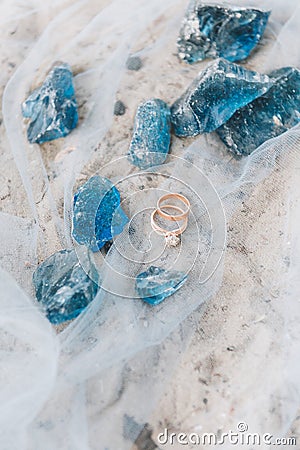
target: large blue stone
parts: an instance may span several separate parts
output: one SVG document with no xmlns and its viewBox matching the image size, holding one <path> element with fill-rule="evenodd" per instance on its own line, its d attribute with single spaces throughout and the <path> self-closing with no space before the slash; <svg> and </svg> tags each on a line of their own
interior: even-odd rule
<svg viewBox="0 0 300 450">
<path fill-rule="evenodd" d="M 185 93 L 174 103 L 171 109 L 171 119 L 174 129 L 176 135 L 181 137 L 197 135 L 201 133 L 213 131 L 227 121 L 237 110 L 263 94 L 270 88 L 272 84 L 268 76 L 251 71 L 223 59 L 219 59 L 211 64 L 203 71 L 198 76 L 192 83 Z"/>
<path fill-rule="evenodd" d="M 128 158 L 131 163 L 142 169 L 146 169 L 153 166 L 162 164 L 166 159 L 170 147 L 171 135 L 170 110 L 167 104 L 163 101 L 159 99 L 151 99 L 140 105 L 137 110 L 135 118 L 134 132 L 129 150 Z"/>
<path fill-rule="evenodd" d="M 216 131 L 229 150 L 238 155 L 249 155 L 258 147 L 266 141 L 279 135 L 296 125 L 300 122 L 300 71 L 292 67 L 286 67 L 270 73 L 269 75 L 274 83 L 270 90 L 260 97 L 239 110 L 233 115 L 229 121 Z"/>
<path fill-rule="evenodd" d="M 96 175 L 88 180 L 85 184 L 80 187 L 74 197 L 73 226 L 73 238 L 80 244 L 84 244 L 95 252 L 100 249 L 115 236 L 121 233 L 128 222 L 128 219 L 120 206 L 120 194 L 118 190 L 109 179 Z"/>
<path fill-rule="evenodd" d="M 33 282 L 36 293 L 36 298 L 41 304 L 50 322 L 54 324 L 58 324 L 75 318 L 81 313 L 94 298 L 98 290 L 98 286 L 83 269 L 74 250 L 62 250 L 52 255 L 37 267 L 33 275 Z M 90 274 L 93 270 L 93 279 L 96 279 L 92 265 L 85 262 L 85 268 Z"/>
<path fill-rule="evenodd" d="M 179 57 L 183 60 L 191 64 L 206 58 L 214 58 L 222 57 L 232 61 L 237 61 L 245 59 L 255 47 L 263 35 L 270 13 L 256 9 L 238 8 L 231 8 L 214 5 L 207 5 L 198 0 L 192 0 L 184 17 L 177 44 Z"/>
<path fill-rule="evenodd" d="M 187 275 L 183 272 L 174 270 L 168 270 L 154 266 L 150 266 L 146 271 L 139 274 L 136 278 L 136 289 L 140 298 L 149 304 L 156 305 L 162 302 L 166 298 L 173 294 L 184 284 L 187 279 Z"/>
<path fill-rule="evenodd" d="M 78 120 L 77 106 L 73 82 L 73 76 L 70 67 L 66 64 L 62 64 L 56 66 L 50 71 L 41 87 L 33 91 L 27 99 L 22 105 L 22 112 L 24 117 L 30 119 L 30 123 L 27 131 L 27 136 L 30 143 L 35 143 L 42 144 L 42 143 L 66 136 L 76 127 Z"/>
</svg>

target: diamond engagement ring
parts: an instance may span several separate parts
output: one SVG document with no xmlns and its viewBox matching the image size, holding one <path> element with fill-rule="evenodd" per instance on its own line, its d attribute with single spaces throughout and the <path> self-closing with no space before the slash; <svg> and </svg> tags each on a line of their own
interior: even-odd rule
<svg viewBox="0 0 300 450">
<path fill-rule="evenodd" d="M 162 207 L 165 210 L 174 210 L 180 214 L 175 215 L 163 213 L 164 215 L 161 214 L 161 209 L 156 209 L 152 212 L 151 217 L 151 225 L 153 230 L 158 234 L 165 236 L 166 242 L 167 247 L 173 247 L 177 246 L 180 242 L 180 235 L 184 232 L 187 227 L 188 222 L 188 218 L 184 210 L 177 206 L 167 204 Z M 157 223 L 157 216 L 159 216 L 166 220 L 170 220 L 178 222 L 179 226 L 176 228 L 171 230 L 164 228 Z"/>
</svg>

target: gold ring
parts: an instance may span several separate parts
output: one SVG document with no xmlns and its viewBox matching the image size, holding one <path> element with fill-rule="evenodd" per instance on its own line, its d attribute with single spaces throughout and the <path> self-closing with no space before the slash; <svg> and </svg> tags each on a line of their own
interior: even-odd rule
<svg viewBox="0 0 300 450">
<path fill-rule="evenodd" d="M 157 213 L 162 217 L 168 220 L 175 221 L 180 221 L 187 218 L 189 214 L 190 210 L 190 203 L 188 199 L 184 196 L 182 194 L 174 193 L 164 194 L 158 201 L 157 204 Z M 175 209 L 179 210 L 183 213 L 178 215 L 173 215 L 165 213 L 162 209 L 166 209 L 168 206 L 169 210 L 170 205 L 162 205 L 163 202 L 170 199 L 174 198 L 182 202 L 187 208 L 185 211 L 180 208 L 178 209 L 178 208 L 174 206 L 174 210 Z"/>
<path fill-rule="evenodd" d="M 168 230 L 161 227 L 155 222 L 155 218 L 156 214 L 160 215 L 158 209 L 155 209 L 151 215 L 151 224 L 152 228 L 157 234 L 165 236 L 166 240 L 166 245 L 169 247 L 173 246 L 177 246 L 180 242 L 179 236 L 186 230 L 188 222 L 188 218 L 186 216 L 182 219 L 177 221 L 183 221 L 183 224 L 179 227 L 173 230 Z M 172 205 L 164 205 L 164 209 L 174 209 L 182 213 L 180 216 L 185 212 L 179 207 Z M 175 218 L 171 220 L 176 220 Z M 170 217 L 172 216 L 167 216 Z"/>
</svg>

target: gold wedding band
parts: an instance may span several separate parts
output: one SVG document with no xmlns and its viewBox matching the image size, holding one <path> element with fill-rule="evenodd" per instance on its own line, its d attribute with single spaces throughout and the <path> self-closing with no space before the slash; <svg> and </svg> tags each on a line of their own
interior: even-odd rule
<svg viewBox="0 0 300 450">
<path fill-rule="evenodd" d="M 173 221 L 180 221 L 184 219 L 187 219 L 190 211 L 190 203 L 188 199 L 184 196 L 182 194 L 174 193 L 164 194 L 158 201 L 157 204 L 157 212 L 159 215 L 165 219 Z M 170 206 L 172 205 L 164 205 L 163 202 L 170 199 L 174 199 L 178 200 L 186 206 L 186 207 L 185 211 L 180 208 L 174 206 L 173 208 L 177 210 L 182 212 L 182 214 L 176 215 L 164 213 L 163 209 L 171 209 Z"/>
<path fill-rule="evenodd" d="M 182 226 L 179 227 L 173 230 L 168 230 L 161 227 L 155 222 L 155 218 L 156 214 L 159 214 L 158 209 L 156 209 L 152 212 L 151 217 L 151 225 L 154 231 L 155 231 L 159 234 L 166 236 L 166 235 L 171 234 L 177 236 L 178 236 L 184 232 L 187 226 L 188 221 L 186 217 L 178 221 L 184 221 Z M 182 209 L 176 206 L 172 205 L 164 205 L 165 210 L 166 209 L 174 209 L 183 213 Z"/>
</svg>

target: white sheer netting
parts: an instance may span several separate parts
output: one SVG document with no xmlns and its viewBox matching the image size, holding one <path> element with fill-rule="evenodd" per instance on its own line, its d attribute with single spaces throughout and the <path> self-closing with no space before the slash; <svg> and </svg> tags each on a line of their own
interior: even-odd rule
<svg viewBox="0 0 300 450">
<path fill-rule="evenodd" d="M 0 2 L 2 44 L 0 49 L 3 59 L 10 58 L 15 68 L 12 76 L 8 68 L 1 76 L 1 87 L 6 86 L 3 94 L 1 156 L 3 160 L 3 184 L 10 186 L 9 195 L 2 195 L 0 266 L 1 312 L 0 343 L 0 401 L 0 449 L 7 450 L 100 449 L 129 450 L 148 421 L 159 430 L 159 422 L 173 417 L 160 416 L 164 410 L 163 395 L 174 381 L 179 362 L 189 360 L 193 340 L 209 318 L 203 318 L 204 310 L 218 298 L 234 301 L 239 291 L 241 312 L 252 318 L 264 320 L 262 329 L 243 328 L 243 353 L 227 373 L 231 386 L 228 393 L 211 404 L 209 414 L 194 413 L 187 405 L 184 426 L 191 431 L 200 424 L 206 431 L 222 422 L 225 431 L 244 418 L 256 432 L 287 433 L 297 414 L 300 394 L 299 383 L 299 253 L 298 226 L 300 214 L 298 177 L 300 133 L 299 126 L 265 143 L 250 156 L 239 160 L 233 158 L 214 134 L 183 140 L 173 137 L 170 157 L 164 166 L 150 173 L 140 173 L 124 159 L 129 144 L 136 107 L 140 102 L 156 96 L 171 104 L 207 62 L 189 66 L 177 61 L 175 42 L 187 3 L 183 0 L 142 0 L 30 1 L 24 2 Z M 119 183 L 124 208 L 133 221 L 117 239 L 104 260 L 94 255 L 101 272 L 103 288 L 85 312 L 58 334 L 38 310 L 30 279 L 36 264 L 60 249 L 72 247 L 71 232 L 72 202 L 74 190 L 96 172 Z M 79 125 L 68 137 L 40 147 L 27 144 L 20 106 L 30 90 L 40 82 L 55 61 L 65 61 L 73 67 L 80 115 Z M 248 5 L 273 9 L 264 39 L 244 65 L 261 73 L 284 66 L 299 66 L 298 32 L 300 13 L 297 0 L 252 1 Z M 148 210 L 165 190 L 182 191 L 191 199 L 192 209 L 189 229 L 184 233 L 181 251 L 161 251 L 162 238 L 151 233 Z M 146 268 L 150 261 L 189 272 L 188 282 L 176 295 L 156 308 L 150 308 L 136 297 L 133 287 L 135 274 Z M 218 351 L 223 324 L 222 319 L 216 315 L 209 342 L 202 341 L 199 358 Z M 143 67 L 138 73 L 126 70 L 125 62 L 132 52 L 142 57 Z M 116 98 L 125 102 L 127 109 L 125 116 L 113 118 L 113 109 Z M 268 242 L 264 248 L 258 249 L 262 234 Z M 226 228 L 228 232 L 228 252 L 224 252 Z M 273 407 L 279 412 L 277 416 L 268 413 Z M 264 213 L 270 222 L 261 221 Z"/>
</svg>

